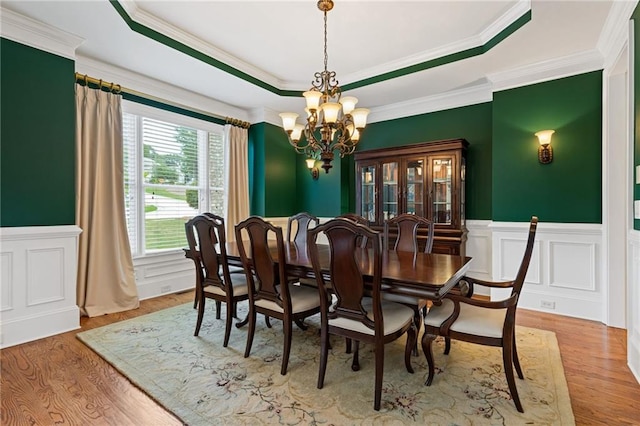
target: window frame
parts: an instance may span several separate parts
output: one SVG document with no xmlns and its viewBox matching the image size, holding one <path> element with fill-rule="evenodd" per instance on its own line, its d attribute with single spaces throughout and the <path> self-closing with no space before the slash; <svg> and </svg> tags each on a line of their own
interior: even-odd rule
<svg viewBox="0 0 640 426">
<path fill-rule="evenodd" d="M 198 165 L 199 169 L 197 190 L 199 194 L 198 213 L 208 212 L 211 203 L 210 194 L 213 187 L 209 185 L 210 166 L 209 161 L 209 133 L 218 133 L 222 139 L 223 150 L 227 149 L 226 133 L 223 125 L 192 117 L 174 112 L 152 107 L 131 101 L 122 100 L 122 114 L 132 114 L 137 116 L 136 125 L 136 139 L 135 154 L 136 158 L 135 171 L 136 193 L 134 220 L 136 228 L 135 233 L 136 242 L 130 246 L 138 248 L 131 253 L 134 260 L 147 257 L 151 257 L 182 252 L 182 247 L 178 248 L 156 249 L 148 252 L 145 246 L 145 238 L 146 232 L 144 207 L 145 188 L 155 185 L 146 183 L 143 176 L 144 170 L 144 145 L 141 141 L 143 129 L 139 118 L 146 118 L 166 122 L 172 124 L 196 129 L 198 133 Z M 226 204 L 226 178 L 222 186 Z M 123 163 L 123 172 L 127 169 Z M 179 185 L 180 189 L 188 187 Z M 171 185 L 160 185 L 165 188 Z M 223 158 L 227 159 L 224 151 Z"/>
</svg>

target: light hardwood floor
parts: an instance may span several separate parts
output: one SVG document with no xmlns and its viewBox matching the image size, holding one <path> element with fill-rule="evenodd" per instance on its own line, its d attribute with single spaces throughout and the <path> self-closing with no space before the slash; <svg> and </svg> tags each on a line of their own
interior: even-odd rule
<svg viewBox="0 0 640 426">
<path fill-rule="evenodd" d="M 1 425 L 178 425 L 182 423 L 133 385 L 123 376 L 77 339 L 75 331 L 0 350 L 1 374 Z M 599 323 L 519 309 L 517 323 L 521 325 L 554 331 L 557 336 L 577 425 L 640 425 L 640 386 L 626 365 L 626 334 L 624 330 L 609 328 Z M 82 331 L 185 303 L 193 301 L 193 292 L 144 300 L 138 310 L 81 320 Z"/>
</svg>

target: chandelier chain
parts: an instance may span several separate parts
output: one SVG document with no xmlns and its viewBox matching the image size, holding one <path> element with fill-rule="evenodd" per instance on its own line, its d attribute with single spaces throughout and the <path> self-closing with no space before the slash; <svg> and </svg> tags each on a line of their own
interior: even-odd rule
<svg viewBox="0 0 640 426">
<path fill-rule="evenodd" d="M 324 67 L 325 73 L 327 72 L 328 68 L 328 62 L 327 43 L 327 39 L 328 41 L 327 34 L 327 11 L 324 11 Z"/>
</svg>

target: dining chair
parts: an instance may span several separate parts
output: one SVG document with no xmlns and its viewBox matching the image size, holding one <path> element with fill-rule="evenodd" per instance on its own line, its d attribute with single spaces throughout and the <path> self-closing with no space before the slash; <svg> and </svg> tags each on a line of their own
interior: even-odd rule
<svg viewBox="0 0 640 426">
<path fill-rule="evenodd" d="M 524 412 L 517 390 L 513 371 L 514 367 L 520 379 L 524 379 L 516 348 L 515 326 L 516 308 L 532 256 L 538 220 L 534 215 L 530 222 L 526 248 L 515 279 L 511 281 L 491 282 L 464 276 L 462 279 L 468 283 L 470 290 L 468 295 L 454 294 L 446 295 L 441 304 L 432 306 L 425 318 L 425 334 L 422 341 L 423 350 L 427 359 L 429 371 L 426 384 L 431 385 L 434 375 L 434 363 L 432 349 L 432 343 L 437 336 L 484 345 L 502 347 L 503 365 L 510 393 L 518 412 Z M 507 299 L 487 301 L 472 298 L 474 284 L 492 288 L 511 289 L 510 295 Z M 446 345 L 444 354 L 449 354 L 450 346 Z"/>
<path fill-rule="evenodd" d="M 321 346 L 319 371 L 317 387 L 323 389 L 329 349 L 329 334 L 336 335 L 351 339 L 356 343 L 352 363 L 352 370 L 359 371 L 359 342 L 365 342 L 374 345 L 375 363 L 375 379 L 374 410 L 380 410 L 384 363 L 384 345 L 407 334 L 405 354 L 405 368 L 412 374 L 411 351 L 417 339 L 412 310 L 403 304 L 382 300 L 381 296 L 382 266 L 382 244 L 379 233 L 365 226 L 344 218 L 336 218 L 309 231 L 308 239 L 309 253 L 316 278 L 321 306 Z M 329 242 L 331 259 L 329 273 L 330 284 L 324 281 L 316 238 L 323 232 Z M 371 297 L 366 296 L 364 276 L 367 271 L 372 271 Z M 370 241 L 371 250 L 364 250 L 359 247 L 358 240 L 365 237 Z"/>
<path fill-rule="evenodd" d="M 384 222 L 384 241 L 386 250 L 417 253 L 419 250 L 419 231 L 422 231 L 427 236 L 422 251 L 425 253 L 431 253 L 433 247 L 434 233 L 434 223 L 426 218 L 411 214 L 404 213 L 394 217 Z M 426 313 L 428 301 L 418 297 L 388 293 L 384 292 L 383 297 L 387 300 L 402 303 L 410 307 L 414 310 L 414 323 L 416 327 L 416 332 L 419 334 L 422 327 L 423 317 Z M 418 356 L 418 350 L 417 345 L 414 349 L 414 355 Z"/>
<path fill-rule="evenodd" d="M 307 235 L 308 229 L 319 224 L 319 218 L 306 212 L 301 212 L 288 218 L 287 229 L 287 241 L 295 244 L 300 247 L 306 247 Z M 293 239 L 291 238 L 293 233 Z"/>
<path fill-rule="evenodd" d="M 244 277 L 244 269 L 240 267 L 236 266 L 228 265 L 230 274 L 242 274 Z M 198 292 L 195 292 L 194 299 L 194 309 L 198 308 L 198 303 L 199 297 Z M 209 212 L 205 212 L 201 215 L 207 216 L 216 220 L 219 216 Z M 199 246 L 199 242 L 196 237 L 196 244 L 197 250 L 194 252 L 190 249 L 191 256 L 198 255 Z M 222 273 L 222 269 L 220 272 Z M 196 265 L 197 268 L 197 262 Z"/>
<path fill-rule="evenodd" d="M 434 223 L 426 218 L 411 214 L 404 213 L 385 221 L 384 226 L 384 233 L 385 249 L 390 250 L 409 252 L 418 252 L 420 243 L 418 232 L 423 230 L 426 236 L 424 247 L 422 251 L 425 253 L 431 253 L 433 247 L 434 235 Z"/>
<path fill-rule="evenodd" d="M 202 322 L 207 298 L 214 300 L 216 305 L 216 319 L 220 319 L 222 302 L 226 303 L 226 320 L 223 346 L 227 347 L 233 319 L 236 314 L 236 306 L 238 302 L 248 299 L 247 282 L 245 275 L 231 274 L 228 263 L 226 249 L 225 223 L 222 217 L 211 214 L 206 215 L 201 214 L 186 222 L 185 226 L 186 236 L 195 266 L 196 272 L 196 287 L 198 314 L 194 336 L 198 336 Z"/>
<path fill-rule="evenodd" d="M 287 229 L 287 242 L 292 243 L 299 249 L 307 250 L 307 233 L 309 229 L 319 224 L 319 218 L 307 212 L 301 212 L 288 218 Z M 315 280 L 307 278 L 290 277 L 290 282 L 298 282 L 303 285 L 308 285 L 315 286 Z M 303 329 L 308 328 L 298 320 L 297 325 Z"/>
<path fill-rule="evenodd" d="M 236 241 L 245 272 L 248 285 L 249 311 L 249 327 L 244 358 L 249 357 L 256 328 L 256 313 L 262 313 L 268 318 L 276 318 L 282 320 L 284 333 L 284 346 L 281 369 L 281 374 L 286 375 L 291 346 L 293 321 L 300 322 L 305 318 L 318 313 L 320 309 L 320 303 L 317 289 L 292 283 L 287 275 L 285 244 L 281 227 L 277 227 L 256 216 L 251 216 L 235 226 Z M 271 253 L 269 236 L 275 236 L 276 251 L 275 256 Z M 248 236 L 249 241 L 243 241 L 242 233 Z"/>
</svg>

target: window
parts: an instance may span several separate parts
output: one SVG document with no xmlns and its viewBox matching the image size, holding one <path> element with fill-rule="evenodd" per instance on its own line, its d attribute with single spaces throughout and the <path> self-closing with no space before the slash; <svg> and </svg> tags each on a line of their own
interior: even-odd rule
<svg viewBox="0 0 640 426">
<path fill-rule="evenodd" d="M 133 256 L 140 256 L 158 251 L 181 249 L 187 245 L 184 223 L 193 216 L 206 211 L 223 216 L 224 200 L 224 161 L 223 126 L 135 104 L 123 102 L 123 126 L 125 205 L 128 233 Z"/>
</svg>

